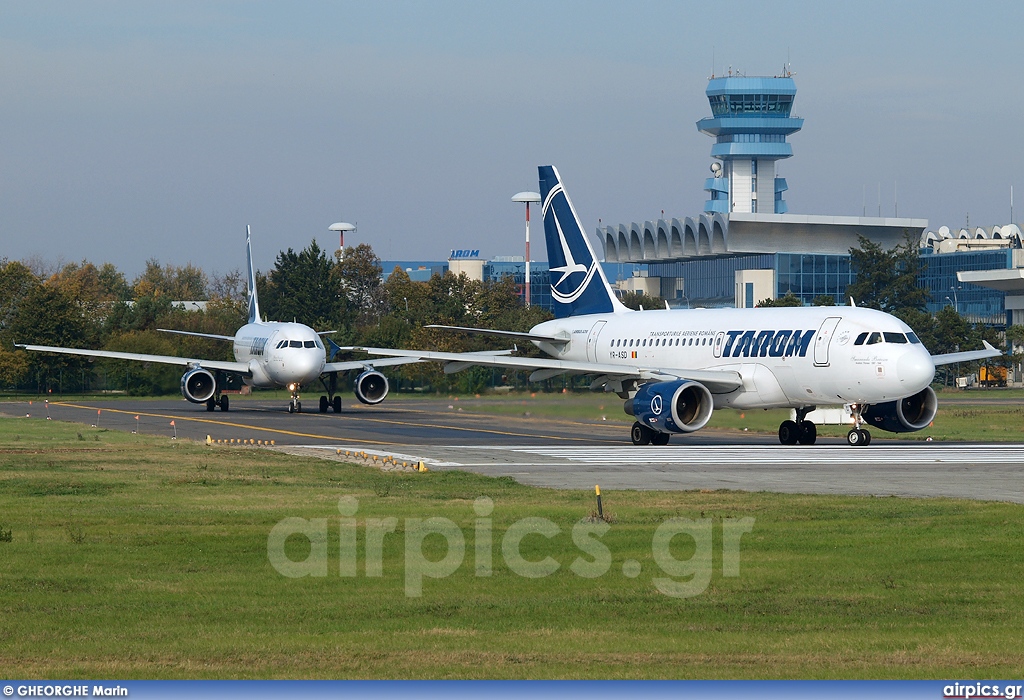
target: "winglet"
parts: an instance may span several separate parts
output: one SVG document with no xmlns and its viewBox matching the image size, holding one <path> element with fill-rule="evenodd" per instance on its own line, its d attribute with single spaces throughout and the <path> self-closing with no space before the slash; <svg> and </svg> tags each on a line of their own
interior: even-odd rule
<svg viewBox="0 0 1024 700">
<path fill-rule="evenodd" d="M 252 259 L 250 235 L 251 236 L 250 226 L 247 225 L 246 245 L 247 249 L 248 273 L 248 323 L 260 323 L 261 317 L 259 309 L 254 268 Z"/>
<path fill-rule="evenodd" d="M 539 181 L 542 200 L 542 209 L 549 264 L 550 282 L 554 311 L 556 318 L 602 313 L 619 313 L 628 311 L 614 295 L 560 179 L 555 166 L 539 166 Z"/>
</svg>

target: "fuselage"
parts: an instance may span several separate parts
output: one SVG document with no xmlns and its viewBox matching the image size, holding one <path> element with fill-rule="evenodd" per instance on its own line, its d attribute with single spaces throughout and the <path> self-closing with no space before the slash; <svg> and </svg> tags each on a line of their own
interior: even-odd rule
<svg viewBox="0 0 1024 700">
<path fill-rule="evenodd" d="M 272 322 L 249 323 L 237 330 L 233 342 L 233 352 L 236 361 L 248 364 L 252 376 L 244 378 L 247 384 L 261 388 L 308 384 L 316 380 L 322 372 L 326 362 L 324 346 L 319 336 L 312 328 L 300 323 Z"/>
<path fill-rule="evenodd" d="M 558 319 L 537 325 L 532 333 L 570 338 L 568 343 L 535 342 L 545 352 L 556 359 L 657 368 L 663 370 L 733 370 L 744 380 L 741 389 L 714 395 L 715 407 L 759 408 L 849 404 L 876 404 L 910 396 L 926 388 L 935 376 L 932 358 L 911 329 L 896 317 L 871 309 L 852 307 L 803 307 L 789 308 L 662 310 L 614 314 L 596 314 Z"/>
</svg>

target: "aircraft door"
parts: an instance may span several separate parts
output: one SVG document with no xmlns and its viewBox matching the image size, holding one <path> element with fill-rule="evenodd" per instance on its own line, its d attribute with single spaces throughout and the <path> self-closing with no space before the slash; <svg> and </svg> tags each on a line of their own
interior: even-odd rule
<svg viewBox="0 0 1024 700">
<path fill-rule="evenodd" d="M 714 338 L 713 351 L 713 356 L 716 358 L 720 358 L 722 355 L 723 344 L 726 336 L 725 332 L 718 332 Z"/>
<path fill-rule="evenodd" d="M 837 326 L 842 319 L 839 317 L 829 317 L 824 320 L 819 329 L 814 342 L 814 362 L 816 366 L 828 366 L 829 362 L 829 346 Z"/>
<path fill-rule="evenodd" d="M 608 322 L 603 320 L 595 323 L 590 332 L 587 339 L 587 357 L 589 362 L 597 362 L 597 347 L 598 337 L 606 324 Z"/>
</svg>

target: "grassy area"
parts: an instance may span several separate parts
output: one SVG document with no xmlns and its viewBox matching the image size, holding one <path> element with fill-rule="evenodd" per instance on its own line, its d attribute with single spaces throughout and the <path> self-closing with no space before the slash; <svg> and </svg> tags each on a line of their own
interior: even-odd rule
<svg viewBox="0 0 1024 700">
<path fill-rule="evenodd" d="M 613 522 L 601 539 L 612 559 L 606 574 L 586 579 L 569 568 L 577 558 L 593 559 L 571 540 L 572 527 L 594 511 L 593 493 L 540 489 L 464 473 L 386 474 L 372 468 L 288 456 L 257 448 L 218 448 L 52 422 L 0 417 L 0 623 L 5 673 L 9 677 L 157 677 L 533 678 L 1016 677 L 1024 666 L 1019 639 L 1023 624 L 1024 510 L 1019 505 L 931 499 L 828 497 L 723 492 L 605 492 L 604 507 Z M 694 597 L 676 598 L 657 592 L 657 578 L 686 579 L 654 555 L 655 530 L 676 517 L 713 520 L 712 572 L 708 588 Z M 449 577 L 423 580 L 422 597 L 406 596 L 414 518 L 448 517 L 465 536 L 465 559 Z M 289 517 L 327 520 L 327 576 L 292 578 L 280 575 L 268 559 L 268 537 L 274 525 Z M 508 529 L 526 516 L 550 520 L 560 531 L 551 537 L 527 535 L 520 549 L 529 562 L 551 557 L 560 567 L 550 576 L 530 579 L 517 574 L 501 546 Z M 359 568 L 356 577 L 342 577 L 340 497 L 358 498 Z M 397 518 L 395 533 L 384 536 L 380 578 L 366 576 L 365 526 L 368 518 Z M 739 576 L 723 576 L 724 519 L 754 517 L 753 529 L 739 541 Z M 478 518 L 492 529 L 493 573 L 488 577 L 476 550 Z M 683 563 L 695 553 L 695 540 L 678 535 L 666 552 Z M 313 549 L 308 539 L 292 536 L 283 545 L 292 560 L 302 561 Z M 428 562 L 445 558 L 445 541 L 435 533 L 421 541 Z M 493 512 L 478 517 L 473 505 L 483 495 L 493 500 Z"/>
<path fill-rule="evenodd" d="M 990 392 L 948 392 L 939 395 L 939 411 L 931 427 L 920 432 L 895 434 L 875 429 L 873 435 L 879 438 L 893 437 L 924 440 L 930 438 L 940 441 L 1019 442 L 1024 440 L 1024 401 L 1014 404 L 1016 390 L 994 390 Z M 612 394 L 583 392 L 568 394 L 527 393 L 504 395 L 482 395 L 474 397 L 449 397 L 464 411 L 513 416 L 517 415 L 548 416 L 571 420 L 631 423 L 634 419 L 623 412 L 621 399 Z M 714 412 L 706 429 L 776 434 L 781 422 L 789 417 L 789 409 L 755 410 L 720 409 Z M 850 426 L 823 425 L 818 427 L 818 435 L 844 437 Z M 974 403 L 980 394 L 989 397 L 1009 400 L 1004 404 Z"/>
</svg>

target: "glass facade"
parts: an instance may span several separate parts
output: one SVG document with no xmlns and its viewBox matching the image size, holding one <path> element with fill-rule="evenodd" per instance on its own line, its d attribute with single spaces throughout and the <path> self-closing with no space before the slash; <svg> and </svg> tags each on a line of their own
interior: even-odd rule
<svg viewBox="0 0 1024 700">
<path fill-rule="evenodd" d="M 957 271 L 994 270 L 1011 268 L 1013 251 L 1008 248 L 994 251 L 935 254 L 927 253 L 920 258 L 923 269 L 920 276 L 920 283 L 931 292 L 931 298 L 926 309 L 933 314 L 944 306 L 951 305 L 971 322 L 980 322 L 1002 326 L 1009 323 L 1005 306 L 1005 293 L 976 285 L 958 282 Z"/>
<path fill-rule="evenodd" d="M 754 269 L 774 269 L 774 254 L 752 254 L 743 255 L 699 258 L 684 261 L 648 264 L 648 274 L 652 277 L 661 277 L 680 278 L 684 280 L 683 288 L 675 293 L 675 300 L 686 302 L 689 306 L 711 308 L 736 306 L 735 274 L 737 270 Z"/>
<path fill-rule="evenodd" d="M 846 297 L 846 287 L 855 280 L 851 268 L 849 255 L 832 255 L 792 254 L 776 254 L 776 296 L 781 297 L 791 293 L 798 297 L 806 305 L 810 305 L 815 297 L 826 295 L 833 297 L 837 305 L 848 303 Z"/>
</svg>

